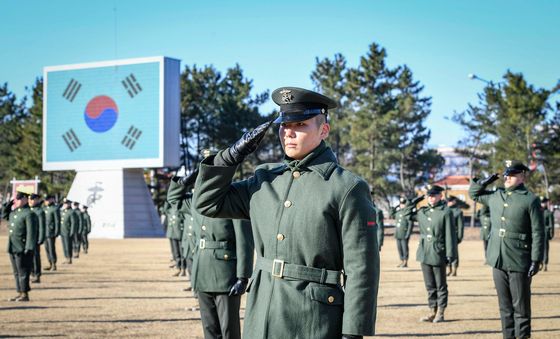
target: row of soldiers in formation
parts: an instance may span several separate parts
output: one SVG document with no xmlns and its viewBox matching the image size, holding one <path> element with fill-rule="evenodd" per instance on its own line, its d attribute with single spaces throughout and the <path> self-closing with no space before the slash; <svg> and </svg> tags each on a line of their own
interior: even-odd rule
<svg viewBox="0 0 560 339">
<path fill-rule="evenodd" d="M 8 241 L 7 248 L 12 266 L 16 289 L 18 294 L 8 301 L 22 302 L 29 301 L 30 282 L 39 284 L 43 270 L 50 271 L 57 271 L 56 238 L 61 235 L 65 260 L 62 264 L 72 264 L 72 258 L 79 258 L 81 248 L 87 255 L 89 246 L 88 235 L 91 231 L 91 220 L 85 205 L 80 209 L 80 203 L 64 199 L 62 204 L 57 204 L 53 195 L 46 195 L 43 201 L 40 195 L 30 192 L 24 188 L 17 192 L 14 198 L 4 203 L 2 210 L 2 217 L 8 221 Z M 50 265 L 42 268 L 41 259 L 41 245 L 44 245 L 47 259 Z"/>
<path fill-rule="evenodd" d="M 205 158 L 192 175 L 174 178 L 168 193 L 168 204 L 184 218 L 170 216 L 169 222 L 182 224 L 184 232 L 169 236 L 176 242 L 186 239 L 182 247 L 185 263 L 178 264 L 179 275 L 192 264 L 191 284 L 198 295 L 205 338 L 239 338 L 239 294 L 248 291 L 244 325 L 244 338 L 331 338 L 358 339 L 375 334 L 375 329 L 380 270 L 379 249 L 382 242 L 379 211 L 372 202 L 368 185 L 363 179 L 338 165 L 335 155 L 325 141 L 329 133 L 328 110 L 336 107 L 336 102 L 318 93 L 294 87 L 283 87 L 272 92 L 272 100 L 280 106 L 279 117 L 247 132 L 231 146 Z M 539 271 L 545 253 L 545 222 L 540 200 L 524 186 L 524 181 L 531 171 L 519 162 L 507 161 L 503 175 L 505 188 L 487 189 L 500 175 L 494 174 L 481 180 L 473 179 L 468 193 L 473 200 L 488 207 L 490 217 L 486 262 L 491 267 L 497 294 L 504 338 L 529 338 L 531 333 L 531 279 Z M 416 259 L 420 262 L 428 297 L 429 312 L 421 321 L 442 322 L 448 300 L 447 265 L 458 266 L 458 238 L 457 217 L 442 198 L 443 188 L 435 185 L 427 188 L 427 205 L 415 208 L 421 197 L 405 201 L 397 214 L 397 224 L 412 219 L 418 223 L 420 238 Z M 285 156 L 283 164 L 261 164 L 250 179 L 234 182 L 236 168 L 258 147 L 272 123 L 278 123 L 278 134 Z M 231 220 L 250 220 L 252 238 L 247 227 Z M 406 263 L 405 244 L 401 244 L 403 267 Z M 253 249 L 256 256 L 254 268 L 251 264 Z M 405 241 L 411 235 L 404 232 Z"/>
</svg>

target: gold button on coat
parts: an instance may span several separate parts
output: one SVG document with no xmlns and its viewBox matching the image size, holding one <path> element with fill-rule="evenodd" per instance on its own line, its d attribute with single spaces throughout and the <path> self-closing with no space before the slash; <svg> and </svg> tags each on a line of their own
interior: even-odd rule
<svg viewBox="0 0 560 339">
<path fill-rule="evenodd" d="M 288 208 L 292 205 L 292 202 L 288 200 L 284 202 L 284 205 L 287 209 Z"/>
<path fill-rule="evenodd" d="M 330 296 L 327 298 L 328 302 L 329 303 L 333 303 L 335 299 L 334 296 Z"/>
<path fill-rule="evenodd" d="M 227 254 L 224 254 L 224 258 L 226 261 L 229 257 Z"/>
<path fill-rule="evenodd" d="M 202 228 L 202 230 L 206 230 L 206 226 L 204 225 L 200 228 Z"/>
<path fill-rule="evenodd" d="M 277 240 L 281 241 L 284 240 L 285 236 L 282 234 L 278 234 L 277 236 Z"/>
<path fill-rule="evenodd" d="M 508 207 L 508 204 L 506 203 L 504 203 L 504 207 Z"/>
<path fill-rule="evenodd" d="M 505 220 L 505 216 L 504 218 L 502 215 L 501 220 Z"/>
<path fill-rule="evenodd" d="M 301 174 L 299 171 L 296 171 L 292 173 L 293 177 L 297 179 L 298 178 L 302 175 Z"/>
</svg>

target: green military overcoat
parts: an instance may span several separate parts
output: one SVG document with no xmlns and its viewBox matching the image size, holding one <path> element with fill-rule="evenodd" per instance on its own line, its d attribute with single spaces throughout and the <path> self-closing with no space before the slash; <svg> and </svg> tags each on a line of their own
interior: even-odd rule
<svg viewBox="0 0 560 339">
<path fill-rule="evenodd" d="M 23 206 L 25 207 L 21 207 L 9 212 L 9 237 L 7 247 L 7 252 L 13 254 L 20 254 L 26 251 L 33 252 L 37 245 L 39 222 L 36 214 L 32 212 L 28 205 Z"/>
<path fill-rule="evenodd" d="M 91 218 L 88 212 L 83 211 L 81 212 L 82 222 L 82 234 L 86 235 L 90 233 L 91 231 Z"/>
<path fill-rule="evenodd" d="M 457 233 L 455 228 L 453 212 L 449 209 L 443 201 L 439 201 L 436 205 L 432 206 L 429 205 L 419 208 L 413 217 L 418 223 L 420 234 L 420 241 L 416 257 L 417 261 L 427 265 L 438 266 L 445 264 L 447 258 L 453 259 L 457 258 Z M 409 208 L 410 212 L 413 209 Z"/>
<path fill-rule="evenodd" d="M 34 207 L 30 207 L 31 211 L 36 214 L 38 222 L 38 231 L 37 244 L 41 244 L 45 241 L 46 237 L 46 218 L 45 213 L 42 207 L 40 206 L 36 206 Z"/>
<path fill-rule="evenodd" d="M 181 240 L 183 233 L 184 229 L 183 218 L 183 214 L 177 206 L 171 205 L 169 209 L 168 208 L 166 212 L 167 224 L 167 235 L 166 233 L 167 238 L 175 240 Z"/>
<path fill-rule="evenodd" d="M 248 290 L 244 328 L 244 338 L 340 338 L 341 334 L 374 335 L 379 277 L 379 254 L 376 232 L 376 217 L 367 182 L 339 166 L 331 149 L 323 143 L 300 161 L 287 159 L 284 165 L 264 165 L 256 169 L 254 176 L 246 180 L 232 183 L 236 167 L 213 166 L 213 156 L 206 158 L 201 165 L 195 188 L 194 199 L 198 212 L 211 217 L 250 219 L 252 226 L 258 265 L 253 274 Z M 308 272 L 321 272 L 321 277 L 335 277 L 331 284 L 306 278 Z M 346 278 L 344 290 L 336 281 L 342 269 Z"/>
<path fill-rule="evenodd" d="M 50 238 L 57 237 L 60 233 L 60 214 L 59 210 L 55 204 L 44 207 L 45 215 L 45 232 L 46 230 L 45 237 Z"/>
<path fill-rule="evenodd" d="M 188 232 L 193 232 L 196 245 L 193 258 L 192 278 L 192 286 L 195 291 L 204 292 L 228 293 L 238 278 L 249 278 L 253 270 L 254 247 L 250 223 L 247 221 L 211 218 L 202 215 L 195 211 L 192 204 L 192 195 L 188 194 L 186 186 L 178 184 L 176 180 L 172 180 L 168 192 L 168 202 L 174 207 L 178 208 L 186 214 L 190 215 Z"/>
<path fill-rule="evenodd" d="M 182 228 L 183 228 L 181 240 L 181 243 L 183 258 L 188 259 L 192 259 L 196 249 L 196 236 L 194 232 L 194 218 L 192 215 L 192 194 L 187 186 L 186 187 L 177 183 L 177 177 L 174 177 L 170 183 L 167 195 L 167 201 L 168 210 L 172 209 L 177 211 L 181 214 L 180 218 L 183 223 Z M 168 229 L 168 237 L 173 233 Z"/>
<path fill-rule="evenodd" d="M 461 243 L 462 239 L 463 239 L 464 229 L 463 213 L 461 209 L 456 205 L 454 206 L 449 207 L 453 214 L 454 218 L 454 224 L 456 229 L 457 235 L 457 244 Z"/>
<path fill-rule="evenodd" d="M 400 240 L 409 239 L 413 228 L 413 223 L 410 219 L 410 217 L 405 214 L 405 208 L 399 209 L 394 212 L 393 217 L 395 220 L 395 231 L 394 235 L 396 239 Z"/>
<path fill-rule="evenodd" d="M 544 248 L 544 227 L 543 216 L 540 206 L 540 199 L 532 193 L 528 191 L 523 184 L 505 189 L 501 188 L 495 191 L 487 191 L 475 181 L 470 181 L 469 194 L 472 199 L 485 205 L 489 206 L 492 227 L 487 250 L 487 263 L 492 267 L 508 271 L 527 272 L 532 261 L 539 262 L 543 260 Z"/>
<path fill-rule="evenodd" d="M 383 245 L 384 239 L 384 218 L 382 210 L 376 207 L 376 216 L 377 236 L 378 246 L 380 250 Z"/>
<path fill-rule="evenodd" d="M 71 209 L 76 217 L 77 223 L 77 227 L 76 231 L 78 234 L 82 234 L 83 230 L 83 222 L 82 211 L 76 208 Z"/>
<path fill-rule="evenodd" d="M 545 227 L 545 231 L 546 237 L 548 240 L 552 240 L 554 236 L 554 216 L 553 212 L 548 209 L 545 209 L 543 213 Z"/>
<path fill-rule="evenodd" d="M 80 222 L 77 215 L 72 208 L 68 209 L 62 209 L 61 214 L 60 212 L 61 233 L 63 236 L 67 236 L 72 237 L 78 231 Z"/>
<path fill-rule="evenodd" d="M 480 239 L 483 240 L 488 240 L 490 236 L 491 227 L 491 223 L 490 212 L 489 207 L 485 205 L 482 205 L 482 208 L 477 211 L 477 216 L 481 224 L 480 235 Z"/>
</svg>

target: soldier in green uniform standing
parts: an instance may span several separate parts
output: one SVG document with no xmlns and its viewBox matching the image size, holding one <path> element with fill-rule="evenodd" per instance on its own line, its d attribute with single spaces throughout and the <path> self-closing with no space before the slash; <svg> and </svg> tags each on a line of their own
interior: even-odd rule
<svg viewBox="0 0 560 339">
<path fill-rule="evenodd" d="M 458 246 L 461 242 L 463 238 L 464 230 L 463 212 L 461 210 L 456 197 L 454 196 L 450 196 L 447 201 L 447 207 L 452 211 L 454 218 L 454 224 L 456 229 L 457 235 L 457 240 L 456 244 L 457 248 L 455 250 L 456 256 L 452 262 L 448 264 L 449 271 L 446 276 L 457 276 L 457 269 L 459 265 L 459 253 Z"/>
<path fill-rule="evenodd" d="M 81 239 L 84 252 L 86 254 L 88 253 L 89 245 L 88 236 L 91 231 L 91 219 L 89 214 L 88 213 L 88 207 L 84 205 L 83 204 L 81 213 L 82 223 L 82 228 Z"/>
<path fill-rule="evenodd" d="M 66 260 L 62 264 L 72 264 L 72 260 L 73 242 L 74 234 L 78 231 L 79 223 L 78 217 L 74 211 L 71 206 L 72 202 L 65 198 L 61 213 L 61 236 L 62 238 L 64 255 Z"/>
<path fill-rule="evenodd" d="M 49 266 L 45 267 L 44 270 L 51 270 L 56 271 L 57 269 L 56 265 L 57 261 L 56 246 L 56 239 L 60 234 L 60 212 L 54 201 L 54 196 L 48 195 L 45 200 L 45 204 L 44 208 L 45 214 L 45 236 L 46 240 L 45 245 L 45 249 L 47 254 L 47 258 L 49 262 Z"/>
<path fill-rule="evenodd" d="M 38 223 L 38 230 L 37 245 L 35 248 L 33 259 L 33 267 L 31 275 L 33 276 L 32 283 L 40 283 L 41 272 L 41 253 L 40 249 L 45 240 L 46 236 L 46 220 L 44 211 L 41 206 L 42 202 L 38 194 L 32 193 L 29 197 L 30 210 L 37 215 Z"/>
<path fill-rule="evenodd" d="M 187 177 L 174 177 L 171 182 L 168 193 L 168 200 L 172 207 L 179 207 L 185 211 L 190 210 L 192 229 L 187 230 L 195 233 L 197 247 L 194 253 L 191 279 L 193 288 L 197 295 L 199 302 L 202 322 L 205 338 L 224 338 L 235 339 L 241 337 L 239 312 L 241 296 L 245 292 L 253 267 L 253 256 L 254 248 L 250 222 L 246 221 L 205 217 L 194 210 L 192 204 L 192 195 L 188 194 L 198 173 L 196 172 Z"/>
<path fill-rule="evenodd" d="M 80 206 L 79 202 L 73 202 L 73 214 L 75 215 L 77 222 L 77 228 L 75 234 L 74 232 L 72 243 L 73 247 L 73 258 L 79 258 L 79 254 L 81 250 L 81 245 L 82 241 L 81 237 L 83 229 L 82 218 L 82 213 L 80 210 Z"/>
<path fill-rule="evenodd" d="M 539 198 L 529 191 L 524 185 L 526 174 L 530 170 L 525 165 L 518 161 L 506 161 L 506 168 L 504 172 L 505 189 L 500 188 L 495 191 L 488 191 L 484 188 L 499 178 L 497 173 L 483 180 L 472 179 L 468 194 L 474 200 L 490 207 L 492 227 L 487 252 L 487 264 L 493 268 L 493 278 L 498 296 L 503 338 L 529 338 L 531 334 L 531 279 L 538 271 L 543 258 L 544 246 L 544 224 Z"/>
<path fill-rule="evenodd" d="M 360 338 L 364 335 L 374 335 L 379 277 L 379 251 L 377 241 L 376 214 L 371 199 L 368 184 L 361 178 L 339 166 L 333 152 L 324 140 L 328 137 L 330 126 L 327 119 L 328 110 L 336 107 L 336 103 L 326 96 L 300 88 L 284 87 L 272 92 L 272 100 L 280 106 L 280 115 L 274 122 L 280 123 L 279 136 L 285 155 L 284 163 L 260 165 L 250 179 L 232 183 L 237 166 L 243 162 L 245 157 L 255 151 L 273 121 L 258 126 L 255 130 L 245 133 L 235 144 L 202 161 L 194 195 L 195 208 L 202 214 L 211 217 L 246 219 L 251 221 L 257 257 L 255 268 L 249 285 L 244 326 L 244 338 Z"/>
<path fill-rule="evenodd" d="M 548 205 L 549 203 L 549 199 L 545 197 L 540 197 L 541 203 L 541 207 L 543 211 L 544 224 L 545 228 L 544 255 L 543 261 L 544 265 L 544 271 L 547 271 L 547 268 L 549 260 L 549 241 L 553 239 L 554 235 L 554 215 L 552 211 L 551 212 Z"/>
<path fill-rule="evenodd" d="M 31 211 L 28 204 L 28 197 L 30 192 L 23 192 L 19 191 L 12 202 L 8 204 L 4 210 L 4 217 L 9 220 L 9 231 L 7 251 L 9 254 L 15 280 L 16 284 L 17 296 L 9 299 L 9 301 L 24 302 L 30 301 L 28 293 L 30 289 L 29 279 L 33 264 L 33 257 L 35 249 L 37 245 L 38 231 L 38 220 L 36 214 Z"/>
<path fill-rule="evenodd" d="M 490 235 L 491 229 L 491 225 L 490 210 L 488 206 L 484 205 L 477 211 L 477 216 L 479 220 L 481 225 L 480 234 L 480 238 L 483 242 L 485 258 L 486 258 L 488 242 Z"/>
<path fill-rule="evenodd" d="M 412 232 L 413 227 L 413 223 L 408 216 L 405 216 L 405 208 L 407 203 L 407 199 L 401 196 L 399 200 L 399 205 L 393 212 L 392 216 L 395 220 L 395 230 L 394 235 L 396 240 L 400 263 L 397 267 L 402 268 L 408 267 L 409 249 L 409 239 Z"/>
<path fill-rule="evenodd" d="M 418 223 L 420 234 L 420 241 L 416 256 L 416 260 L 420 262 L 426 289 L 428 293 L 428 305 L 430 309 L 429 314 L 421 318 L 420 321 L 438 323 L 444 321 L 444 313 L 448 303 L 448 288 L 446 278 L 446 264 L 452 262 L 456 256 L 457 233 L 455 227 L 453 214 L 442 199 L 443 188 L 436 185 L 428 185 L 426 194 L 428 195 L 428 204 L 420 208 L 413 214 L 416 204 L 421 200 L 422 196 L 413 199 L 407 206 L 405 215 L 412 216 Z"/>
<path fill-rule="evenodd" d="M 173 258 L 174 258 L 176 271 L 172 276 L 186 276 L 186 263 L 183 258 L 181 242 L 182 237 L 184 230 L 183 218 L 183 214 L 177 206 L 170 205 L 170 207 L 167 211 L 167 236 L 171 242 Z"/>
</svg>

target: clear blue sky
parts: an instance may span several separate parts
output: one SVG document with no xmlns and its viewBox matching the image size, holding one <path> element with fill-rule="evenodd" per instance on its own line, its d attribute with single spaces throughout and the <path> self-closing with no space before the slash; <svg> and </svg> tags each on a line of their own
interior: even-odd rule
<svg viewBox="0 0 560 339">
<path fill-rule="evenodd" d="M 114 0 L 85 1 L 55 0 L 50 1 L 0 0 L 0 27 L 2 34 L 0 53 L 0 83 L 8 82 L 9 88 L 19 96 L 26 95 L 25 87 L 32 85 L 45 66 L 161 55 L 182 59 L 182 65 L 212 65 L 222 72 L 238 63 L 248 78 L 253 79 L 255 92 L 286 86 L 313 87 L 309 77 L 317 58 L 333 57 L 335 53 L 342 53 L 352 66 L 356 66 L 360 57 L 366 53 L 369 44 L 376 42 L 387 49 L 389 65 L 407 64 L 425 88 L 424 95 L 432 97 L 432 113 L 426 124 L 432 131 L 431 144 L 453 145 L 464 135 L 460 128 L 443 117 L 466 108 L 467 103 L 475 101 L 484 84 L 467 78 L 467 73 L 475 73 L 484 78 L 496 81 L 508 70 L 523 73 L 529 82 L 539 87 L 552 88 L 559 79 L 560 44 L 559 1 L 486 1 L 372 1 L 289 0 L 275 1 L 178 0 L 168 1 Z M 261 109 L 268 112 L 275 106 L 269 102 Z"/>
</svg>

